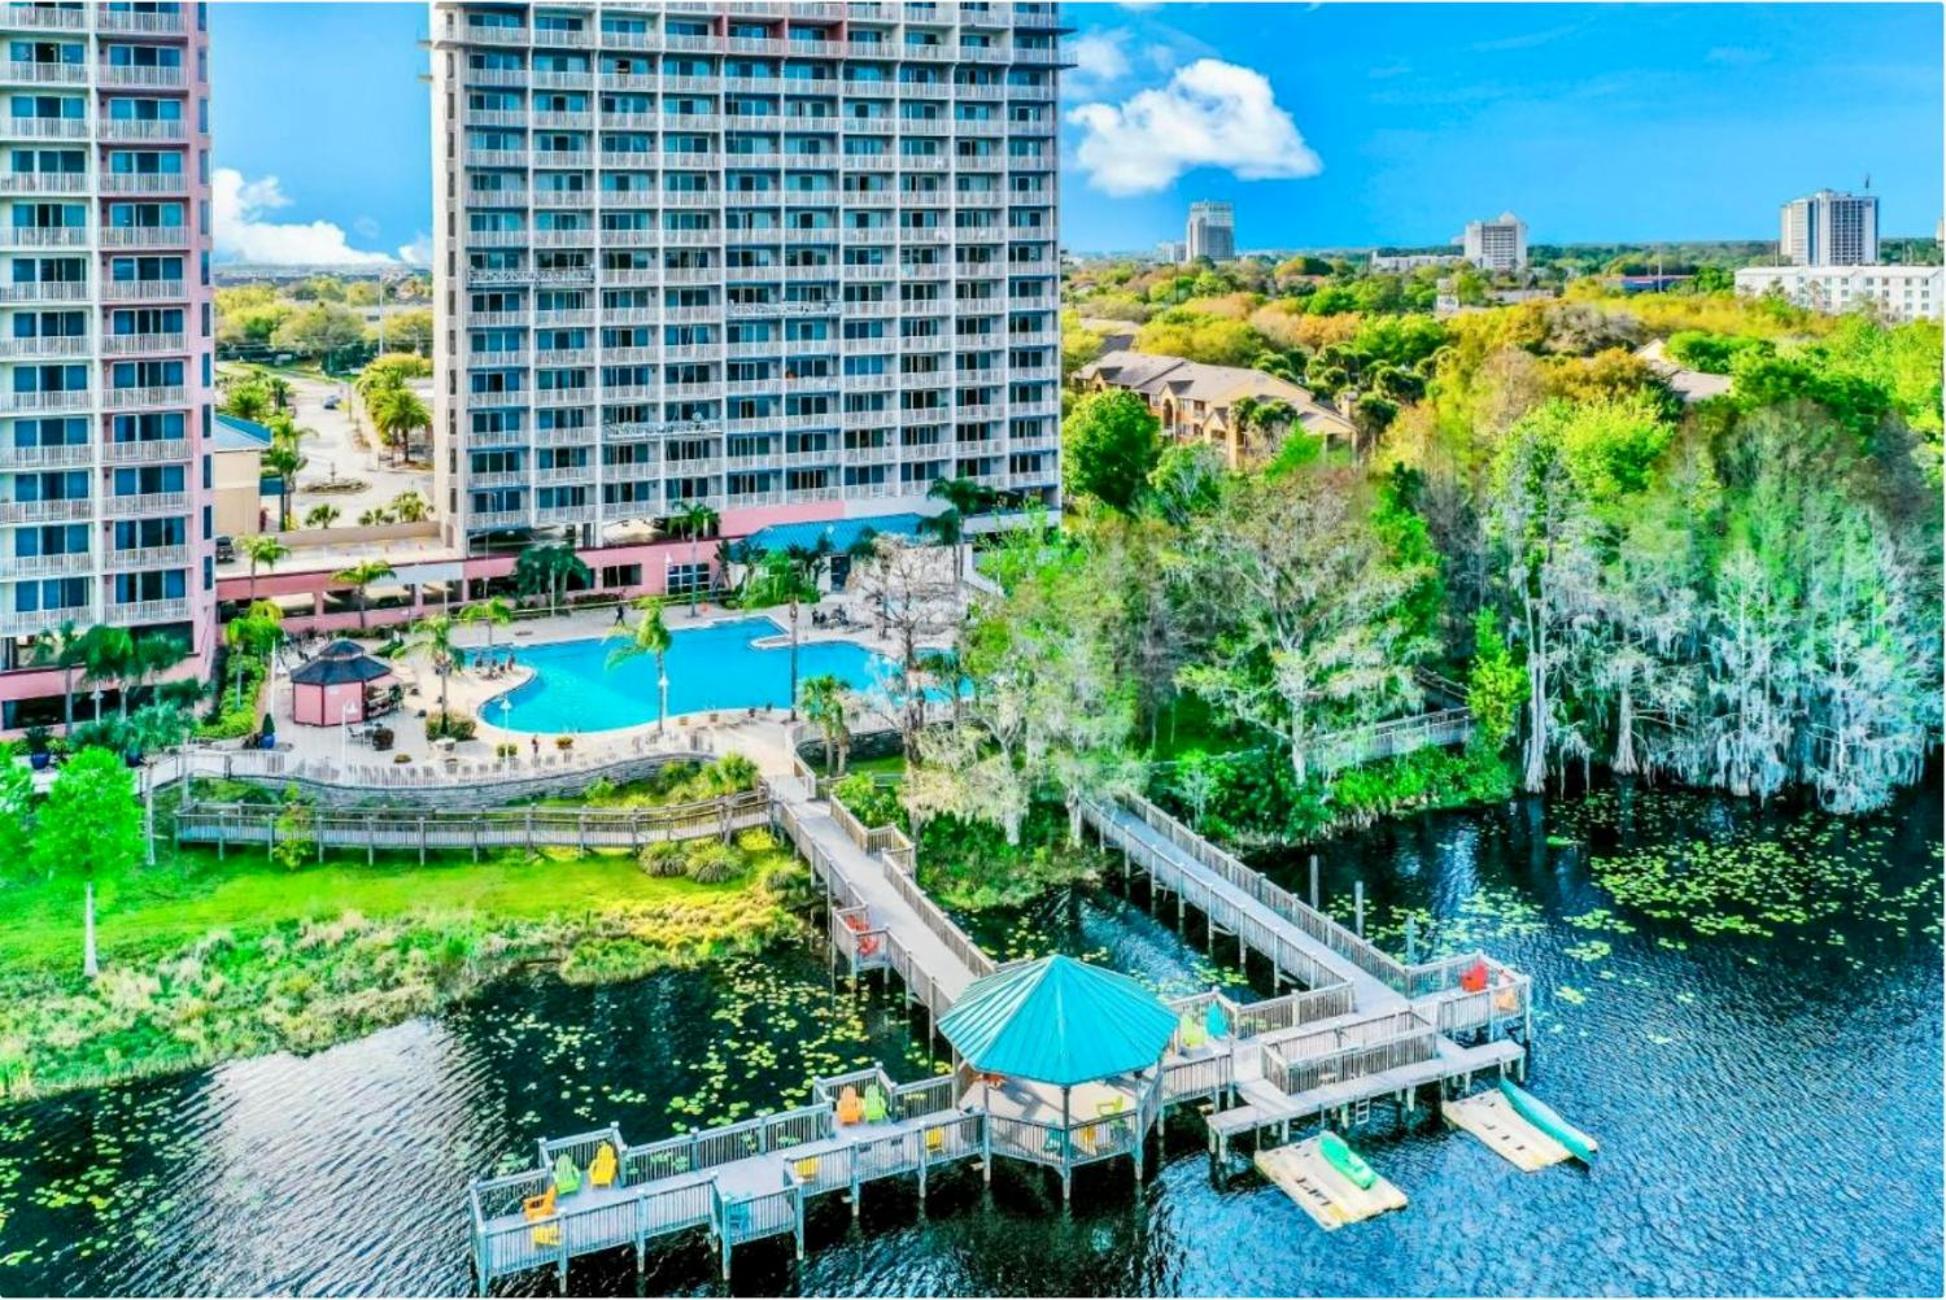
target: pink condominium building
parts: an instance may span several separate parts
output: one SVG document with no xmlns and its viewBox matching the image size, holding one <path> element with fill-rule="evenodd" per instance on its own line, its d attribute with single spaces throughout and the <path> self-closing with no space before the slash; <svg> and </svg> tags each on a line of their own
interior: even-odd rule
<svg viewBox="0 0 1946 1300">
<path fill-rule="evenodd" d="M 935 479 L 960 477 L 1053 505 L 1060 491 L 1057 166 L 1059 15 L 1050 3 L 482 3 L 435 0 L 431 7 L 436 230 L 438 504 L 455 546 L 474 556 L 550 533 L 581 547 L 609 547 L 698 503 L 719 512 L 723 536 L 749 535 L 767 525 L 896 515 L 922 508 Z M 673 558 L 643 586 L 676 590 L 707 577 Z"/>
<path fill-rule="evenodd" d="M 0 8 L 0 389 L 0 730 L 60 719 L 61 674 L 33 666 L 33 638 L 70 622 L 80 630 L 100 623 L 177 637 L 203 662 L 213 635 L 214 582 L 208 505 L 213 329 L 210 281 L 209 88 L 205 5 L 193 3 L 14 3 Z"/>
</svg>

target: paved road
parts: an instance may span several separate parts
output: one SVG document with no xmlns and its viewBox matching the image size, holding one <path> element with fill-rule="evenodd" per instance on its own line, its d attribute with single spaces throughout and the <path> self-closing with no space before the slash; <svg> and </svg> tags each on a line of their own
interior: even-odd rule
<svg viewBox="0 0 1946 1300">
<path fill-rule="evenodd" d="M 376 450 L 357 446 L 346 405 L 327 410 L 323 404 L 326 397 L 337 393 L 345 401 L 350 385 L 321 379 L 293 377 L 296 424 L 316 434 L 304 440 L 303 449 L 309 463 L 299 475 L 296 502 L 296 522 L 301 528 L 303 513 L 326 500 L 341 511 L 337 526 L 354 526 L 363 510 L 386 505 L 403 492 L 415 490 L 430 500 L 433 494 L 432 473 L 394 466 Z M 335 477 L 363 479 L 369 486 L 357 493 L 314 495 L 307 488 Z"/>
</svg>

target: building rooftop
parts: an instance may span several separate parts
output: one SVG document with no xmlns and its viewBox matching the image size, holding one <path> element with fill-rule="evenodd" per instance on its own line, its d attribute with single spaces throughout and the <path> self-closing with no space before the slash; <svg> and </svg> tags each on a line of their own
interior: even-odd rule
<svg viewBox="0 0 1946 1300">
<path fill-rule="evenodd" d="M 272 431 L 263 424 L 222 413 L 217 413 L 214 434 L 215 450 L 219 452 L 260 451 L 268 449 L 273 440 Z"/>
<path fill-rule="evenodd" d="M 923 516 L 916 513 L 893 514 L 825 521 L 812 521 L 772 525 L 758 530 L 747 538 L 748 546 L 772 553 L 785 551 L 794 545 L 813 550 L 824 539 L 832 552 L 844 552 L 857 542 L 868 530 L 879 535 L 896 536 L 915 536 Z"/>
<path fill-rule="evenodd" d="M 1245 397 L 1285 400 L 1297 411 L 1299 426 L 1312 433 L 1349 434 L 1353 426 L 1341 413 L 1319 401 L 1309 389 L 1251 368 L 1196 363 L 1182 358 L 1124 350 L 1107 353 L 1077 370 L 1076 379 L 1084 383 L 1098 377 L 1106 384 L 1136 391 L 1159 401 L 1164 395 L 1224 408 Z"/>
</svg>

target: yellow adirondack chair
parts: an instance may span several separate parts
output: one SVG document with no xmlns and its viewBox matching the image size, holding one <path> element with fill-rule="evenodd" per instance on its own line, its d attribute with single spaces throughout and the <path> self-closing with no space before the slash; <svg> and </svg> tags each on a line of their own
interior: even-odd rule
<svg viewBox="0 0 1946 1300">
<path fill-rule="evenodd" d="M 589 1166 L 588 1175 L 590 1184 L 595 1187 L 605 1187 L 613 1185 L 618 1171 L 618 1160 L 611 1145 L 604 1142 L 598 1148 Z"/>
</svg>

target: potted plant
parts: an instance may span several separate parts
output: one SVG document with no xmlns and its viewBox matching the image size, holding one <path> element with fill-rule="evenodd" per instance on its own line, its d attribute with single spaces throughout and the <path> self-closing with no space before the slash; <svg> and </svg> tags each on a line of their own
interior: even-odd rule
<svg viewBox="0 0 1946 1300">
<path fill-rule="evenodd" d="M 260 743 L 262 748 L 266 750 L 274 749 L 276 744 L 276 725 L 273 715 L 267 712 L 264 716 Z"/>
<path fill-rule="evenodd" d="M 26 729 L 25 736 L 30 763 L 33 770 L 38 771 L 46 769 L 52 761 L 51 748 L 51 733 L 47 726 L 34 726 Z"/>
<path fill-rule="evenodd" d="M 375 751 L 385 751 L 391 749 L 395 738 L 393 730 L 385 726 L 374 727 L 371 733 L 371 742 Z"/>
</svg>

